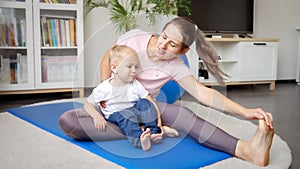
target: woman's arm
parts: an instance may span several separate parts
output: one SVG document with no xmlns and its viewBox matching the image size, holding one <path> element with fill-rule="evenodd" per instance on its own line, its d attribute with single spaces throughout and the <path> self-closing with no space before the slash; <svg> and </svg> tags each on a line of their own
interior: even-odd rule
<svg viewBox="0 0 300 169">
<path fill-rule="evenodd" d="M 272 128 L 273 128 L 272 123 L 272 116 L 269 112 L 264 112 L 261 108 L 251 109 L 245 108 L 244 106 L 237 104 L 239 103 L 234 102 L 219 92 L 211 88 L 206 87 L 203 85 L 191 75 L 183 78 L 178 81 L 179 84 L 190 94 L 201 103 L 209 107 L 222 111 L 241 116 L 247 119 L 265 119 L 266 123 Z"/>
<path fill-rule="evenodd" d="M 104 55 L 101 61 L 100 66 L 100 77 L 101 81 L 103 81 L 109 78 L 110 77 L 112 72 L 111 71 L 109 57 L 109 50 L 107 50 Z"/>
</svg>

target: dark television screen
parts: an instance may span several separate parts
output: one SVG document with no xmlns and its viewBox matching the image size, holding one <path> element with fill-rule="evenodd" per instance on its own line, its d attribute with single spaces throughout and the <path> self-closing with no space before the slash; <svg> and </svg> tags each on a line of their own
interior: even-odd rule
<svg viewBox="0 0 300 169">
<path fill-rule="evenodd" d="M 216 33 L 249 34 L 253 34 L 253 24 L 254 4 L 254 0 L 192 0 L 191 9 L 191 15 L 189 16 L 179 11 L 179 16 L 186 16 L 192 19 L 204 33 Z"/>
</svg>

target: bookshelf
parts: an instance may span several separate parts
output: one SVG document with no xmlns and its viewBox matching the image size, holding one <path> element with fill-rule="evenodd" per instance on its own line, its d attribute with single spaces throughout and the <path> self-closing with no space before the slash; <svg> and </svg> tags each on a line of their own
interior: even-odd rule
<svg viewBox="0 0 300 169">
<path fill-rule="evenodd" d="M 83 6 L 82 1 L 70 0 L 5 0 L 0 2 L 0 31 L 1 35 L 0 48 L 0 59 L 1 63 L 0 72 L 0 94 L 36 93 L 55 92 L 78 91 L 80 96 L 83 96 L 84 77 L 83 50 Z"/>
</svg>

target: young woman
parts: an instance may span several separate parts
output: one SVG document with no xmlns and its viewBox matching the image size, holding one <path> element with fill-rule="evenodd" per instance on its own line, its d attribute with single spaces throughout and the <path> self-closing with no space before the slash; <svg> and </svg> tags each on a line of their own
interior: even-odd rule
<svg viewBox="0 0 300 169">
<path fill-rule="evenodd" d="M 154 99 L 159 92 L 160 88 L 168 81 L 173 79 L 190 94 L 202 104 L 218 110 L 237 115 L 249 120 L 259 120 L 258 129 L 250 141 L 244 141 L 236 138 L 197 116 L 186 107 L 171 104 L 161 103 L 157 103 L 161 113 L 162 124 L 186 132 L 195 140 L 205 146 L 225 152 L 260 166 L 266 166 L 269 161 L 269 153 L 274 133 L 272 122 L 272 115 L 264 111 L 260 108 L 247 108 L 236 103 L 226 97 L 214 89 L 206 87 L 193 77 L 188 67 L 187 68 L 178 56 L 178 55 L 187 53 L 190 45 L 194 42 L 196 43 L 196 50 L 199 56 L 204 62 L 209 72 L 216 78 L 219 83 L 223 84 L 223 78 L 227 75 L 220 70 L 217 63 L 218 57 L 213 47 L 206 42 L 201 30 L 190 20 L 181 17 L 177 17 L 167 23 L 159 37 L 149 33 L 138 30 L 133 30 L 126 33 L 119 38 L 117 44 L 122 45 L 126 45 L 136 50 L 139 55 L 140 65 L 140 70 L 136 77 L 140 82 L 149 92 Z M 86 139 L 103 140 L 124 138 L 119 129 L 110 123 L 104 123 L 101 131 L 97 130 L 93 126 L 93 120 L 87 116 L 84 110 L 73 110 L 63 114 L 60 119 L 60 124 L 63 130 L 71 137 L 78 139 Z M 109 66 L 108 52 L 106 53 L 101 62 L 101 81 L 110 77 L 111 73 Z"/>
</svg>

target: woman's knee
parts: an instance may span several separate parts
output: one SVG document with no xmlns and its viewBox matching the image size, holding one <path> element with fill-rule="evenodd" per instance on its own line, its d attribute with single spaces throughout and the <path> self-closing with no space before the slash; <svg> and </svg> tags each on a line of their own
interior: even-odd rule
<svg viewBox="0 0 300 169">
<path fill-rule="evenodd" d="M 70 110 L 64 113 L 59 117 L 58 121 L 60 128 L 64 131 L 66 135 L 74 139 L 80 140 L 85 139 L 87 139 L 86 134 L 82 134 L 84 133 L 79 121 L 78 116 L 78 112 L 83 111 L 84 111 L 83 109 L 79 108 L 80 109 L 76 109 Z"/>
</svg>

